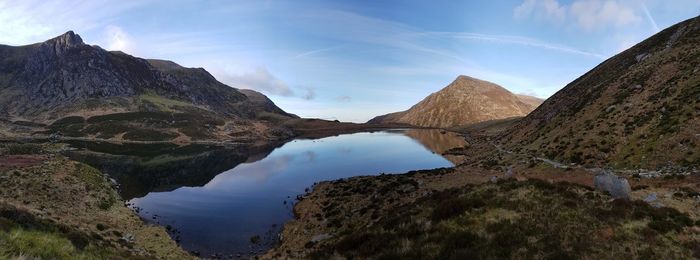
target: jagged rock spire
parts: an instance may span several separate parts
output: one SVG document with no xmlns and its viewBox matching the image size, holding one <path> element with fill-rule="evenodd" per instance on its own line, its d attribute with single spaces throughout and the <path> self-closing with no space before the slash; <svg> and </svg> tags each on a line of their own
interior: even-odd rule
<svg viewBox="0 0 700 260">
<path fill-rule="evenodd" d="M 46 43 L 53 46 L 55 53 L 59 55 L 72 48 L 79 46 L 84 45 L 82 38 L 77 34 L 76 35 L 73 31 L 69 31 L 59 36 L 49 40 Z"/>
</svg>

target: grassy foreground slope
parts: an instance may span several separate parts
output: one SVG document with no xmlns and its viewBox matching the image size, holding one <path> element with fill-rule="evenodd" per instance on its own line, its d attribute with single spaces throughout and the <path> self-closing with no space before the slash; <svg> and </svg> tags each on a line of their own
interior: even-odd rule
<svg viewBox="0 0 700 260">
<path fill-rule="evenodd" d="M 68 159 L 54 152 L 62 147 L 57 145 L 3 144 L 0 153 L 0 258 L 77 259 L 187 259 L 192 257 L 176 245 L 163 228 L 145 224 L 137 215 L 127 208 L 108 179 L 97 170 L 91 167 Z"/>
<path fill-rule="evenodd" d="M 281 246 L 268 253 L 265 258 L 360 259 L 605 259 L 619 258 L 628 259 L 670 258 L 687 259 L 700 257 L 700 217 L 668 207 L 654 207 L 640 200 L 613 200 L 607 195 L 582 184 L 556 183 L 534 179 L 519 181 L 514 179 L 472 184 L 483 180 L 486 175 L 460 170 L 442 169 L 397 175 L 353 178 L 319 184 L 312 193 L 294 208 L 299 219 L 286 225 Z M 688 191 L 677 196 L 692 196 L 698 192 Z M 468 181 L 466 175 L 471 175 L 474 181 Z"/>
</svg>

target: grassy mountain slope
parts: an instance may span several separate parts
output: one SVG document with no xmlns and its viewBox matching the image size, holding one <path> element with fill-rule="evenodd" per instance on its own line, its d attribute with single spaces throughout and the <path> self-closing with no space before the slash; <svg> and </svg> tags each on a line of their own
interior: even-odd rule
<svg viewBox="0 0 700 260">
<path fill-rule="evenodd" d="M 633 167 L 659 168 L 667 165 L 680 166 L 697 166 L 700 162 L 700 89 L 700 19 L 694 18 L 670 27 L 629 49 L 607 60 L 563 88 L 508 131 L 503 137 L 504 143 L 510 148 L 573 163 L 596 165 L 609 165 L 622 168 Z"/>
</svg>

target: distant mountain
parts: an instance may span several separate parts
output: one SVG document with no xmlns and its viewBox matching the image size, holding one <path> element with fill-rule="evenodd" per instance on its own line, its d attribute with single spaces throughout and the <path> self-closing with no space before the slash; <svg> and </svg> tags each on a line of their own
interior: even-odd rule
<svg viewBox="0 0 700 260">
<path fill-rule="evenodd" d="M 504 144 L 512 149 L 528 152 L 567 162 L 625 168 L 658 168 L 666 166 L 697 166 L 700 162 L 700 18 L 694 18 L 672 26 L 627 50 L 607 60 L 569 84 L 546 101 L 534 111 L 515 125 L 503 136 Z"/>
<path fill-rule="evenodd" d="M 55 132 L 80 137 L 100 136 L 107 138 L 116 137 L 133 129 L 166 133 L 166 140 L 181 137 L 185 139 L 226 138 L 228 132 L 239 132 L 247 129 L 251 132 L 266 132 L 259 129 L 275 127 L 260 120 L 263 117 L 293 118 L 261 94 L 253 98 L 216 80 L 212 75 L 202 68 L 185 68 L 171 61 L 142 59 L 117 51 L 107 51 L 99 47 L 85 44 L 78 35 L 70 31 L 62 35 L 44 42 L 20 47 L 0 45 L 0 118 L 6 122 L 27 126 L 50 126 L 44 133 Z M 146 133 L 127 134 L 127 136 L 141 135 L 145 139 L 149 139 Z M 117 119 L 104 116 L 117 114 Z"/>
<path fill-rule="evenodd" d="M 406 111 L 393 113 L 376 117 L 367 123 L 403 123 L 417 126 L 446 128 L 497 119 L 524 116 L 537 107 L 542 100 L 532 97 L 514 94 L 502 87 L 493 83 L 466 76 L 460 76 L 450 84 L 439 91 L 430 95 Z"/>
<path fill-rule="evenodd" d="M 534 108 L 536 108 L 543 103 L 544 100 L 543 99 L 527 95 L 521 94 L 516 94 L 516 95 L 521 101 Z"/>
</svg>

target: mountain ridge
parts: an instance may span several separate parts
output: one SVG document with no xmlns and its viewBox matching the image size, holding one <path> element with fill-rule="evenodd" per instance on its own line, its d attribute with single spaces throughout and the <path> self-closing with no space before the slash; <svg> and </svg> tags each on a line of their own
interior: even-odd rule
<svg viewBox="0 0 700 260">
<path fill-rule="evenodd" d="M 236 128 L 245 128 L 247 133 L 264 133 L 275 127 L 276 121 L 299 117 L 285 112 L 266 97 L 253 100 L 240 91 L 220 82 L 203 68 L 185 68 L 172 61 L 139 58 L 119 51 L 107 51 L 99 47 L 85 44 L 80 36 L 71 30 L 61 35 L 39 43 L 21 46 L 0 45 L 0 118 L 6 121 L 25 121 L 41 124 L 53 124 L 64 118 L 74 117 L 71 122 L 82 122 L 88 118 L 120 113 L 135 116 L 140 120 L 138 128 L 153 130 L 157 128 L 169 128 L 164 120 L 168 114 L 183 116 L 183 123 L 199 130 L 190 129 L 186 132 L 194 133 L 206 130 L 201 126 L 193 125 L 195 120 L 216 121 L 218 127 L 209 127 L 210 137 L 226 138 L 226 132 L 240 132 Z M 78 136 L 91 136 L 102 131 L 87 131 L 90 126 L 83 123 L 76 123 L 71 131 L 52 129 L 43 132 L 70 132 Z M 183 136 L 178 131 L 171 129 L 169 136 Z M 163 123 L 155 124 L 148 117 L 155 117 Z M 133 123 L 123 119 L 124 128 Z M 275 122 L 265 121 L 273 117 Z"/>
</svg>

